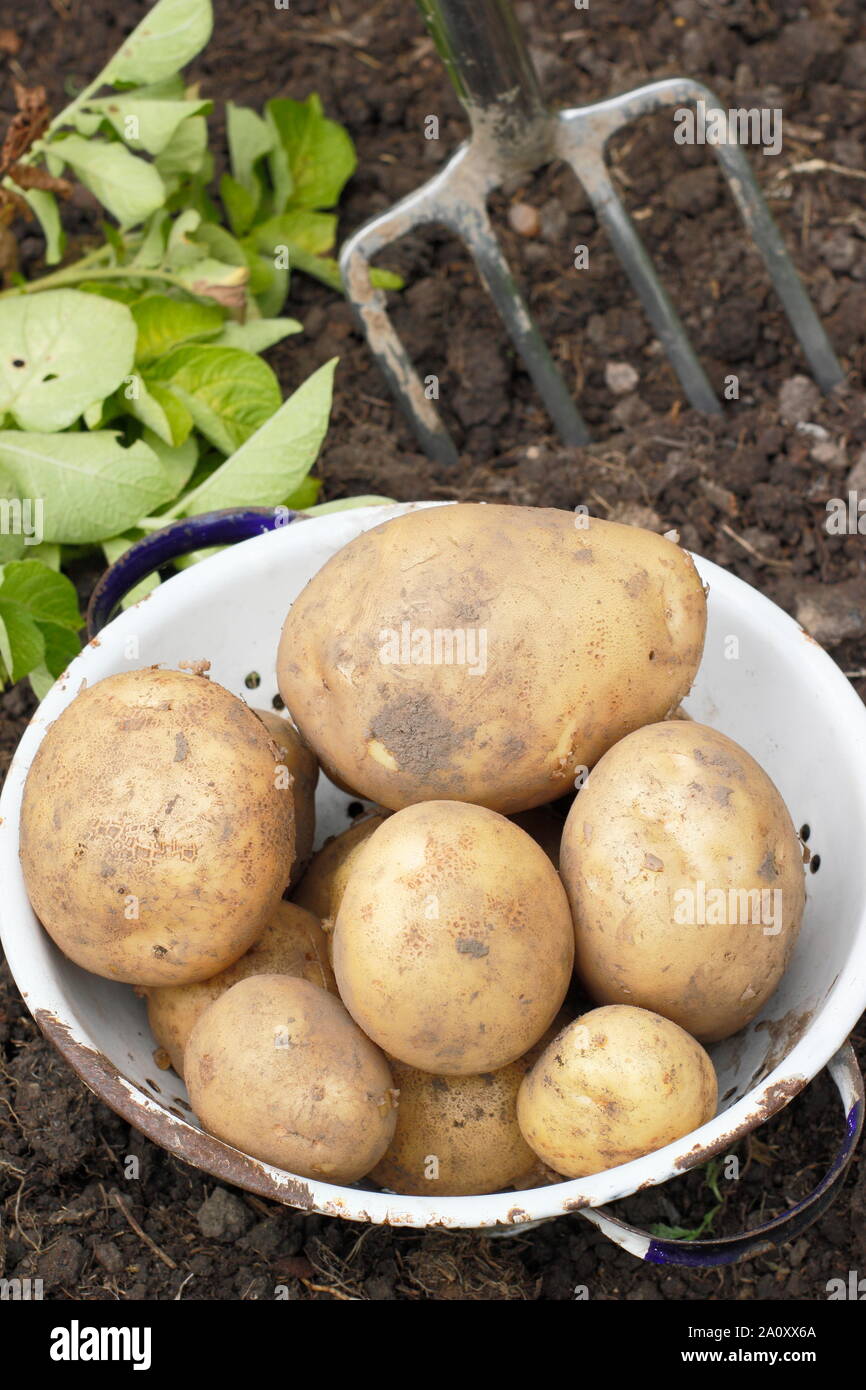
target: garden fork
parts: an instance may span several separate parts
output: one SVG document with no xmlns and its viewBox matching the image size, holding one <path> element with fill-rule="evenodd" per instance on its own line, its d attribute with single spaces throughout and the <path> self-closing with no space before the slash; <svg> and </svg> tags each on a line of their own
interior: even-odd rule
<svg viewBox="0 0 866 1390">
<path fill-rule="evenodd" d="M 458 465 L 456 448 L 389 319 L 384 292 L 371 285 L 369 261 L 386 246 L 422 224 L 444 224 L 467 245 L 482 279 L 564 442 L 586 444 L 589 433 L 516 285 L 487 215 L 487 200 L 491 192 L 516 175 L 524 176 L 556 158 L 568 163 L 583 186 L 693 407 L 717 414 L 722 408 L 607 170 L 604 154 L 609 138 L 631 121 L 666 107 L 704 104 L 703 111 L 719 108 L 710 89 L 686 78 L 665 79 L 585 107 L 551 111 L 544 104 L 538 80 L 508 0 L 416 0 L 472 126 L 470 137 L 430 181 L 358 230 L 342 248 L 341 265 L 346 291 L 376 359 L 428 455 L 446 465 Z M 753 237 L 816 379 L 825 392 L 842 379 L 841 369 L 791 260 L 742 150 L 735 142 L 713 145 L 748 231 Z"/>
</svg>

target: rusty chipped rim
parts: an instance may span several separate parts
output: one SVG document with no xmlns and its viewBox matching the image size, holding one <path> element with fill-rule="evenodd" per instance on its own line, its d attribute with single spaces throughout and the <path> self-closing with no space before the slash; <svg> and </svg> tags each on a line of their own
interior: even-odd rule
<svg viewBox="0 0 866 1390">
<path fill-rule="evenodd" d="M 18 861 L 18 823 L 24 779 L 46 728 L 75 695 L 83 679 L 92 684 L 120 667 L 122 643 L 130 633 L 153 638 L 155 648 L 180 603 L 188 610 L 206 611 L 215 583 L 235 581 L 286 560 L 300 530 L 305 545 L 325 542 L 335 550 L 359 532 L 423 503 L 364 508 L 310 519 L 302 528 L 286 528 L 259 536 L 185 570 L 118 617 L 77 657 L 42 703 L 16 751 L 0 801 L 0 878 L 6 890 L 0 903 L 0 935 L 12 972 L 37 1023 L 92 1091 L 137 1129 L 185 1162 L 258 1195 L 304 1209 L 366 1222 L 457 1228 L 508 1227 L 608 1203 L 670 1179 L 722 1151 L 786 1105 L 834 1056 L 866 1007 L 866 894 L 858 912 L 855 937 L 845 969 L 841 969 L 801 1035 L 762 1079 L 715 1118 L 685 1138 L 634 1161 L 589 1177 L 529 1190 L 468 1197 L 411 1197 L 305 1179 L 263 1163 L 213 1138 L 130 1079 L 95 1044 L 73 984 L 69 984 L 70 966 L 40 927 L 30 908 Z M 847 746 L 860 799 L 850 814 L 866 833 L 866 709 L 830 657 L 772 602 L 712 563 L 695 557 L 701 576 L 734 607 L 748 605 L 755 620 L 797 652 L 797 669 L 848 730 Z"/>
</svg>

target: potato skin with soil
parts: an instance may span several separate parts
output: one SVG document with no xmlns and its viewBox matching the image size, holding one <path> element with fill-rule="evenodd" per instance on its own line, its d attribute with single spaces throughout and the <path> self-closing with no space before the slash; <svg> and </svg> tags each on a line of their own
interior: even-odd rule
<svg viewBox="0 0 866 1390">
<path fill-rule="evenodd" d="M 387 1153 L 368 1176 L 379 1185 L 402 1194 L 427 1195 L 470 1195 L 500 1191 L 521 1180 L 534 1166 L 537 1158 L 522 1136 L 517 1121 L 516 1097 L 529 1065 L 523 1058 L 493 1073 L 467 1076 L 445 1076 L 429 1074 L 390 1060 L 395 1085 L 400 1089 L 396 1131 Z"/>
<path fill-rule="evenodd" d="M 585 1177 L 637 1159 L 687 1135 L 713 1117 L 717 1107 L 717 1080 L 713 1065 L 703 1048 L 681 1028 L 651 1011 L 616 1004 L 592 1010 L 568 1025 L 547 1047 L 524 1078 L 518 1097 L 518 1120 L 525 1139 L 544 1164 L 567 1178 Z"/>
<path fill-rule="evenodd" d="M 508 814 L 551 801 L 571 790 L 577 768 L 593 765 L 619 738 L 644 724 L 663 719 L 689 691 L 701 656 L 706 622 L 705 592 L 688 553 L 653 532 L 555 510 L 466 503 L 412 511 L 360 535 L 331 558 L 298 596 L 285 621 L 277 661 L 280 692 L 293 718 L 330 776 L 334 773 L 366 797 L 394 810 L 430 799 L 465 800 Z M 409 634 L 463 633 L 469 660 L 447 662 L 448 644 L 441 642 L 439 663 L 411 664 L 382 635 L 403 633 L 405 623 Z M 487 644 L 482 674 L 480 633 Z"/>
<path fill-rule="evenodd" d="M 572 805 L 563 834 L 561 870 L 575 922 L 576 970 L 591 997 L 599 1003 L 640 1005 L 673 1020 L 703 1042 L 719 1041 L 744 1027 L 770 998 L 790 961 L 801 924 L 805 894 L 802 850 L 789 813 L 775 785 L 750 755 L 725 734 L 695 722 L 668 721 L 634 732 L 603 757 Z M 724 911 L 709 908 L 709 891 L 724 893 Z M 769 920 L 775 901 L 781 906 L 780 930 Z M 780 897 L 742 899 L 739 895 L 777 892 Z M 751 922 L 752 904 L 766 913 L 763 921 Z M 701 883 L 707 907 L 701 908 Z"/>
<path fill-rule="evenodd" d="M 139 985 L 179 984 L 206 979 L 236 961 L 261 934 L 287 884 L 294 851 L 294 820 L 292 791 L 274 785 L 280 753 L 260 721 L 243 702 L 207 678 L 181 671 L 149 668 L 113 675 L 79 694 L 45 733 L 29 772 L 23 798 L 20 849 L 22 867 L 33 908 L 60 949 L 76 963 L 100 976 Z"/>
<path fill-rule="evenodd" d="M 315 795 L 319 772 L 317 759 L 290 720 L 272 711 L 257 709 L 255 711 L 281 752 L 282 758 L 293 779 L 292 787 L 295 815 L 295 852 L 290 877 L 291 886 L 298 882 L 311 858 L 315 836 Z"/>
<path fill-rule="evenodd" d="M 292 900 L 322 921 L 334 922 L 345 888 L 361 848 L 386 817 L 377 812 L 360 818 L 340 834 L 328 840 L 314 856 L 300 882 L 293 891 Z"/>
<path fill-rule="evenodd" d="M 461 802 L 434 801 L 407 808 L 389 817 L 371 836 L 357 860 L 340 905 L 334 933 L 333 962 L 341 997 L 358 1024 L 386 1053 L 411 1066 L 434 1074 L 465 1075 L 497 1070 L 527 1053 L 553 1020 L 567 993 L 573 962 L 573 931 L 565 893 L 547 855 L 525 832 L 497 813 Z"/>
<path fill-rule="evenodd" d="M 329 961 L 327 939 L 319 921 L 299 906 L 281 900 L 260 937 L 238 961 L 208 980 L 185 985 L 150 988 L 146 991 L 148 1018 L 155 1040 L 169 1055 L 174 1070 L 182 1077 L 184 1050 L 194 1024 L 211 1003 L 240 980 L 259 974 L 285 974 L 305 979 L 337 995 L 336 982 Z"/>
<path fill-rule="evenodd" d="M 256 975 L 238 983 L 212 1003 L 195 1024 L 186 1048 L 185 1071 L 191 1103 L 203 1126 L 216 1137 L 258 1159 L 302 1176 L 337 1183 L 351 1183 L 365 1176 L 383 1156 L 394 1134 L 397 1098 L 386 1059 L 353 1022 L 338 998 L 306 980 L 283 975 Z"/>
</svg>

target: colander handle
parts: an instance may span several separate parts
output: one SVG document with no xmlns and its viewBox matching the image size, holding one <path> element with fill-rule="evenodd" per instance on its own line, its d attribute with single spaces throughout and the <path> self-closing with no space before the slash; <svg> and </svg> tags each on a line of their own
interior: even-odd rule
<svg viewBox="0 0 866 1390">
<path fill-rule="evenodd" d="M 124 597 L 139 583 L 160 568 L 187 554 L 213 546 L 232 544 L 284 526 L 299 519 L 300 513 L 281 508 L 248 507 L 226 509 L 177 520 L 135 543 L 105 572 L 94 590 L 87 610 L 87 633 L 91 640 L 105 626 Z"/>
<path fill-rule="evenodd" d="M 620 1247 L 649 1263 L 709 1268 L 731 1264 L 769 1251 L 779 1245 L 792 1240 L 821 1216 L 835 1198 L 862 1132 L 864 1120 L 864 1083 L 853 1048 L 846 1042 L 830 1061 L 828 1068 L 842 1098 L 846 1119 L 845 1137 L 829 1169 L 820 1183 L 809 1195 L 781 1215 L 747 1232 L 712 1240 L 680 1240 L 660 1239 L 613 1216 L 607 1208 L 583 1209 L 580 1213 Z"/>
</svg>

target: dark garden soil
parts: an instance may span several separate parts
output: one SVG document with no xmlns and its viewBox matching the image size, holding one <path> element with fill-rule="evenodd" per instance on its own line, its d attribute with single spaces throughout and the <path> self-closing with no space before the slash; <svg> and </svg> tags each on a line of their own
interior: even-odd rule
<svg viewBox="0 0 866 1390">
<path fill-rule="evenodd" d="M 270 355 L 287 389 L 332 355 L 341 357 L 333 422 L 319 467 L 328 500 L 357 493 L 507 501 L 569 508 L 585 502 L 594 514 L 680 532 L 686 545 L 728 567 L 800 618 L 866 694 L 866 572 L 863 537 L 827 535 L 825 503 L 866 485 L 866 26 L 860 0 L 621 0 L 579 12 L 569 0 L 518 3 L 550 100 L 578 104 L 678 71 L 706 81 L 728 106 L 782 107 L 785 148 L 775 159 L 751 151 L 752 162 L 847 372 L 847 384 L 827 400 L 801 378 L 805 365 L 706 149 L 674 145 L 669 114 L 629 131 L 611 151 L 620 186 L 715 382 L 737 375 L 741 394 L 718 419 L 690 412 L 577 185 L 560 167 L 509 191 L 495 207 L 503 241 L 537 318 L 599 441 L 588 449 L 564 449 L 557 441 L 458 244 L 438 231 L 410 238 L 383 258 L 408 281 L 392 305 L 396 321 L 424 375 L 440 376 L 442 405 L 463 454 L 460 475 L 448 476 L 424 459 L 395 409 L 343 302 L 319 285 L 296 277 L 289 306 L 306 327 Z M 577 1215 L 505 1240 L 365 1227 L 298 1213 L 219 1186 L 146 1141 L 90 1095 L 37 1032 L 4 966 L 0 988 L 0 1274 L 40 1276 L 51 1299 L 268 1299 L 282 1282 L 296 1299 L 568 1299 L 583 1284 L 593 1299 L 824 1299 L 828 1280 L 866 1267 L 866 1164 L 855 1162 L 836 1207 L 794 1244 L 734 1269 L 709 1274 L 646 1267 L 612 1246 Z M 341 206 L 344 232 L 428 178 L 464 134 L 464 120 L 413 6 L 402 0 L 294 0 L 287 12 L 264 0 L 218 0 L 215 38 L 195 70 L 208 95 L 259 105 L 274 93 L 302 98 L 314 89 L 357 141 L 360 165 Z M 827 1168 L 840 1138 L 840 1109 L 829 1082 L 822 1079 L 738 1147 L 742 1180 L 722 1183 L 716 1235 L 750 1227 L 801 1198 Z M 0 34 L 0 109 L 11 111 L 9 76 L 46 85 L 53 106 L 94 71 L 148 6 L 63 0 L 23 8 L 1 1 Z M 718 1204 L 702 1169 L 620 1205 L 628 1220 L 694 1227 Z M 0 773 L 4 770 L 33 706 L 20 687 L 0 704 Z M 537 208 L 540 235 L 518 236 L 508 221 L 509 202 Z M 93 234 L 93 206 L 80 195 L 66 215 L 78 237 Z M 635 368 L 637 388 L 617 396 L 611 363 Z M 25 229 L 21 246 L 24 267 L 35 269 L 41 243 Z M 573 270 L 573 247 L 590 246 L 590 269 Z M 424 118 L 440 116 L 440 141 L 423 139 Z M 123 1178 L 127 1155 L 140 1158 L 139 1181 Z M 866 1062 L 866 1026 L 856 1038 Z"/>
</svg>

